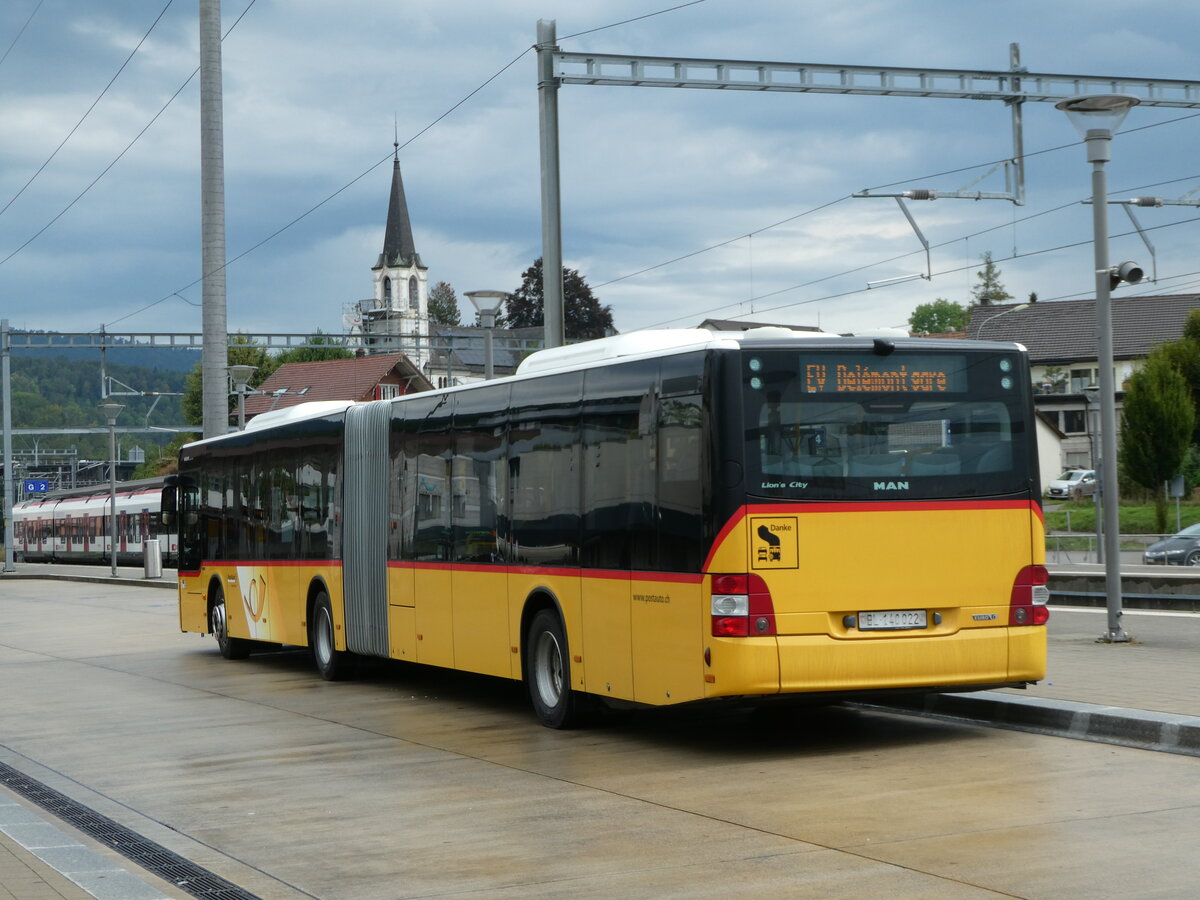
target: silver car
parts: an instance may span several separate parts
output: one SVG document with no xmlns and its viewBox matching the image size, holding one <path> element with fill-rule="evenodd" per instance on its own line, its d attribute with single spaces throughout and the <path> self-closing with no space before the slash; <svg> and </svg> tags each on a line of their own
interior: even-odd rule
<svg viewBox="0 0 1200 900">
<path fill-rule="evenodd" d="M 1061 474 L 1058 479 L 1050 482 L 1046 492 L 1050 498 L 1074 499 L 1093 494 L 1096 489 L 1096 476 L 1094 470 L 1076 469 L 1068 469 Z"/>
<path fill-rule="evenodd" d="M 1143 563 L 1149 565 L 1177 565 L 1200 566 L 1200 522 L 1185 528 L 1174 535 L 1149 545 L 1143 553 Z"/>
</svg>

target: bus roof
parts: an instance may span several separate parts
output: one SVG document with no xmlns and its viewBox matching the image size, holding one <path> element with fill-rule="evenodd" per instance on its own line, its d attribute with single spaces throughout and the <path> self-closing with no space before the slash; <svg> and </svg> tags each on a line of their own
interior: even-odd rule
<svg viewBox="0 0 1200 900">
<path fill-rule="evenodd" d="M 760 326 L 741 331 L 715 331 L 704 328 L 676 329 L 647 329 L 534 352 L 519 364 L 515 373 L 504 380 L 586 368 L 625 358 L 652 357 L 703 349 L 736 350 L 747 344 L 769 344 L 779 347 L 796 344 L 861 342 L 863 346 L 870 347 L 872 341 L 893 342 L 911 347 L 950 349 L 943 340 L 909 336 L 897 329 L 881 329 L 846 335 L 809 331 L 799 331 L 782 326 Z M 236 431 L 190 443 L 187 447 L 230 439 L 245 433 L 341 413 L 358 402 L 347 400 L 307 402 L 257 415 L 247 422 L 243 431 Z M 972 347 L 1013 348 L 1013 343 L 969 341 Z M 435 393 L 455 393 L 478 385 L 470 384 L 441 389 Z"/>
<path fill-rule="evenodd" d="M 188 443 L 184 447 L 191 447 L 199 444 L 230 439 L 246 433 L 291 423 L 304 421 L 343 412 L 349 407 L 355 405 L 355 401 L 349 400 L 313 401 L 256 415 L 246 423 L 244 430 L 236 431 Z"/>
<path fill-rule="evenodd" d="M 706 329 L 666 329 L 638 331 L 540 351 L 529 356 L 519 365 L 516 375 L 525 375 L 579 368 L 590 364 L 627 357 L 661 354 L 692 349 L 720 347 L 734 349 L 745 341 L 768 340 L 785 342 L 837 337 L 823 332 L 798 331 L 780 326 L 765 326 L 742 331 L 717 332 Z"/>
</svg>

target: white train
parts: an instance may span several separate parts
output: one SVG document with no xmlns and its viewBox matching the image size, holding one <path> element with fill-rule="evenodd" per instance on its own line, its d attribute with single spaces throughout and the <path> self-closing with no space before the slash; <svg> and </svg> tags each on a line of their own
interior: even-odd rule
<svg viewBox="0 0 1200 900">
<path fill-rule="evenodd" d="M 56 492 L 43 498 L 31 499 L 16 505 L 13 510 L 13 541 L 14 557 L 28 561 L 91 562 L 107 562 L 111 561 L 110 494 L 108 487 L 94 485 L 89 487 Z M 177 552 L 177 535 L 164 532 L 159 523 L 162 478 L 118 483 L 116 495 L 117 541 L 116 555 L 118 563 L 141 565 L 144 558 L 144 541 L 159 540 L 163 560 L 173 565 Z"/>
</svg>

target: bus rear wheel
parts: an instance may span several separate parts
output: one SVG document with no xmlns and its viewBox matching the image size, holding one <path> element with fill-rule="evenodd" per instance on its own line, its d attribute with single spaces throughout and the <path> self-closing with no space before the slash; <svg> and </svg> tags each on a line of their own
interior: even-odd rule
<svg viewBox="0 0 1200 900">
<path fill-rule="evenodd" d="M 316 597 L 309 626 L 309 644 L 315 665 L 319 673 L 325 680 L 332 681 L 342 680 L 351 674 L 353 663 L 352 653 L 336 650 L 331 602 L 326 592 L 321 592 Z"/>
<path fill-rule="evenodd" d="M 564 627 L 558 614 L 550 609 L 542 609 L 534 616 L 527 631 L 525 645 L 527 656 L 525 679 L 532 705 L 538 718 L 545 726 L 558 729 L 568 729 L 583 724 L 590 708 L 586 697 L 571 689 L 570 659 Z"/>
<path fill-rule="evenodd" d="M 225 659 L 234 660 L 247 658 L 250 652 L 250 644 L 248 640 L 230 637 L 228 631 L 228 622 L 227 611 L 223 589 L 218 588 L 209 613 L 209 622 L 210 630 L 217 642 L 221 654 Z"/>
</svg>

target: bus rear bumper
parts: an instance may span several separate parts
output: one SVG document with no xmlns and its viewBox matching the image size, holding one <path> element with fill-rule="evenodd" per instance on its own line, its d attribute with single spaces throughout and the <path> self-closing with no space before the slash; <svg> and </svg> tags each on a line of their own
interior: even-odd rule
<svg viewBox="0 0 1200 900">
<path fill-rule="evenodd" d="M 1045 677 L 1046 631 L 1043 627 L 965 629 L 949 636 L 890 636 L 870 639 L 842 640 L 823 635 L 786 635 L 765 639 L 713 639 L 711 674 L 706 685 L 706 697 L 764 694 L 841 693 L 857 691 L 954 688 L 963 690 L 1035 682 Z"/>
</svg>

